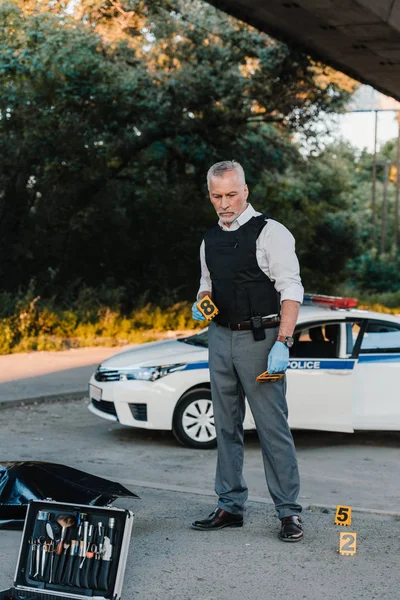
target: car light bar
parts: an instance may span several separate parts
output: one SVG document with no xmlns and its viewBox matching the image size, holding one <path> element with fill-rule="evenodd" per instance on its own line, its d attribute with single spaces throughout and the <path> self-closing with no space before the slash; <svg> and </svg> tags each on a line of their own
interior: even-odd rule
<svg viewBox="0 0 400 600">
<path fill-rule="evenodd" d="M 335 308 L 347 309 L 356 307 L 358 303 L 358 299 L 350 297 L 341 297 L 321 295 L 309 294 L 305 294 L 303 302 L 304 305 L 320 305 Z"/>
</svg>

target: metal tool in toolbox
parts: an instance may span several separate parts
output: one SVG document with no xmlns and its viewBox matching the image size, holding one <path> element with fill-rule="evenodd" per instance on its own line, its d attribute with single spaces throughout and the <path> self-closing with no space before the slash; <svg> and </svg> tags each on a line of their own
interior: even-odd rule
<svg viewBox="0 0 400 600">
<path fill-rule="evenodd" d="M 133 522 L 133 512 L 117 508 L 67 504 L 48 501 L 34 501 L 28 506 L 14 581 L 14 587 L 0 592 L 0 600 L 50 600 L 91 597 L 120 599 Z"/>
</svg>

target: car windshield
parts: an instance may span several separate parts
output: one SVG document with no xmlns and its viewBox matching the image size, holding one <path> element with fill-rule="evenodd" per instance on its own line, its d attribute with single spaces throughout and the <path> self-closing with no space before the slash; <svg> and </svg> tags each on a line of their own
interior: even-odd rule
<svg viewBox="0 0 400 600">
<path fill-rule="evenodd" d="M 208 331 L 206 330 L 204 331 L 203 331 L 198 334 L 184 338 L 179 339 L 178 341 L 192 345 L 197 346 L 208 348 Z"/>
</svg>

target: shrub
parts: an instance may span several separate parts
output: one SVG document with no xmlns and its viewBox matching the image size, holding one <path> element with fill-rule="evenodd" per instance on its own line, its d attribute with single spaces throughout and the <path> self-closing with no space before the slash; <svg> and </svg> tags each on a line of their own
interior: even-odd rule
<svg viewBox="0 0 400 600">
<path fill-rule="evenodd" d="M 128 314 L 124 314 L 117 304 L 118 294 L 109 294 L 109 299 L 114 299 L 113 306 L 107 306 L 100 303 L 98 294 L 92 288 L 83 288 L 70 308 L 61 307 L 53 300 L 43 300 L 34 294 L 34 285 L 31 285 L 26 294 L 17 296 L 14 300 L 7 294 L 0 294 L 0 327 L 0 354 L 46 350 L 58 350 L 89 346 L 106 345 L 110 346 L 151 341 L 160 337 L 173 330 L 190 330 L 199 328 L 203 325 L 191 319 L 190 303 L 177 303 L 165 309 L 149 303 L 139 307 Z"/>
</svg>

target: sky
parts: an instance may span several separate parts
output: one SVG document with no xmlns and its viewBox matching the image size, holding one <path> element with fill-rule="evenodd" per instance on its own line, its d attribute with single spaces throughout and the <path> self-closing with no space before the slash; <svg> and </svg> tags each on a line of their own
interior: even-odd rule
<svg viewBox="0 0 400 600">
<path fill-rule="evenodd" d="M 374 132 L 375 114 L 372 112 L 365 113 L 349 113 L 337 116 L 337 126 L 332 132 L 334 138 L 343 138 L 349 141 L 352 145 L 361 150 L 365 148 L 372 153 L 374 145 Z M 377 143 L 378 149 L 384 145 L 386 141 L 397 137 L 398 133 L 398 126 L 396 118 L 396 113 L 393 111 L 383 111 L 378 113 L 378 128 Z"/>
<path fill-rule="evenodd" d="M 393 99 L 382 94 L 370 86 L 361 85 L 352 97 L 347 107 L 348 111 L 346 114 L 335 117 L 335 124 L 332 128 L 332 136 L 335 138 L 343 138 L 359 149 L 367 148 L 372 153 L 374 145 L 374 134 L 375 114 L 374 110 L 379 110 L 378 115 L 377 145 L 379 150 L 388 140 L 395 138 L 398 134 L 398 127 L 396 115 L 396 110 L 400 110 L 400 104 Z M 351 111 L 368 111 L 366 112 L 349 112 Z"/>
</svg>

